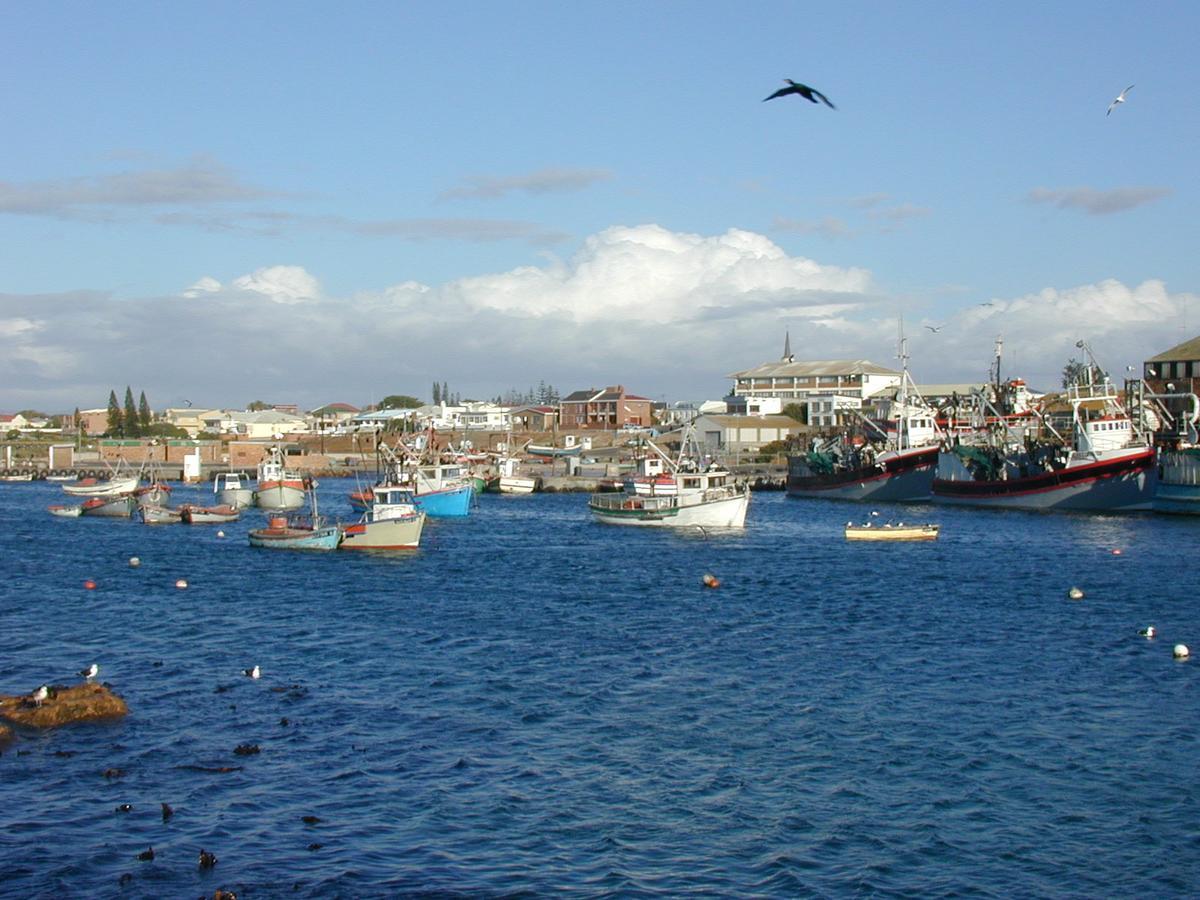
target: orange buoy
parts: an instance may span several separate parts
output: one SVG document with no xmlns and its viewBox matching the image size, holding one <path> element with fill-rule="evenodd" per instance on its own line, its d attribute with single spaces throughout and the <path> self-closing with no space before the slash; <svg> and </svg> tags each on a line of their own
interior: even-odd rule
<svg viewBox="0 0 1200 900">
<path fill-rule="evenodd" d="M 720 580 L 710 573 L 707 573 L 702 576 L 702 581 L 704 585 L 710 588 L 716 588 L 720 586 Z"/>
<path fill-rule="evenodd" d="M 1122 550 L 1118 548 L 1112 550 L 1112 555 L 1120 555 L 1122 554 Z"/>
<path fill-rule="evenodd" d="M 91 579 L 86 579 L 83 583 L 84 588 L 88 590 L 94 590 L 97 586 L 95 581 Z"/>
<path fill-rule="evenodd" d="M 175 583 L 176 588 L 181 589 L 186 589 L 188 586 L 188 582 L 184 579 L 178 579 Z"/>
</svg>

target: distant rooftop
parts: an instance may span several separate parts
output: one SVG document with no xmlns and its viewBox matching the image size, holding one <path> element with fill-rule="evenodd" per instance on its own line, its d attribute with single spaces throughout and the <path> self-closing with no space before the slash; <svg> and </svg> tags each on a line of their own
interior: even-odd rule
<svg viewBox="0 0 1200 900">
<path fill-rule="evenodd" d="M 866 360 L 789 361 L 786 359 L 762 364 L 754 368 L 729 374 L 727 378 L 792 377 L 800 377 L 826 375 L 870 375 L 901 376 L 900 371 L 880 366 Z"/>
</svg>

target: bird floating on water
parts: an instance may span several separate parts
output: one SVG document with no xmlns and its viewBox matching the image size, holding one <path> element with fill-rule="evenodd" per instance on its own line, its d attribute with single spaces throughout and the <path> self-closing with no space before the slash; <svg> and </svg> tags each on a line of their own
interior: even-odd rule
<svg viewBox="0 0 1200 900">
<path fill-rule="evenodd" d="M 210 852 L 201 849 L 198 860 L 199 868 L 204 869 L 212 868 L 216 864 L 218 860 L 216 856 Z"/>
<path fill-rule="evenodd" d="M 1149 625 L 1144 628 L 1139 630 L 1138 634 L 1149 639 L 1154 637 L 1156 633 L 1155 629 L 1153 625 Z"/>
<path fill-rule="evenodd" d="M 1115 98 L 1107 109 L 1106 116 L 1111 114 L 1114 108 L 1123 103 L 1126 102 L 1126 97 L 1128 93 L 1135 85 L 1132 84 L 1127 87 Z"/>
<path fill-rule="evenodd" d="M 166 821 L 173 816 L 174 812 L 173 808 L 167 802 L 162 802 L 161 807 L 162 821 Z"/>
<path fill-rule="evenodd" d="M 152 861 L 155 857 L 155 853 L 152 846 L 137 855 L 137 859 L 141 861 Z"/>
<path fill-rule="evenodd" d="M 1084 598 L 1084 594 L 1083 590 L 1076 586 L 1072 586 L 1068 592 L 1068 597 L 1073 600 L 1079 600 Z"/>
<path fill-rule="evenodd" d="M 788 83 L 788 87 L 782 88 L 765 98 L 763 102 L 791 94 L 797 94 L 815 104 L 820 100 L 832 109 L 837 109 L 823 94 L 811 87 L 786 78 L 784 80 Z"/>
<path fill-rule="evenodd" d="M 78 672 L 77 675 L 83 677 L 90 682 L 96 677 L 99 671 L 99 666 L 94 663 L 88 667 Z"/>
<path fill-rule="evenodd" d="M 260 666 L 256 664 L 252 668 L 244 669 L 243 674 L 248 677 L 254 679 L 259 679 L 261 676 L 261 671 Z"/>
</svg>

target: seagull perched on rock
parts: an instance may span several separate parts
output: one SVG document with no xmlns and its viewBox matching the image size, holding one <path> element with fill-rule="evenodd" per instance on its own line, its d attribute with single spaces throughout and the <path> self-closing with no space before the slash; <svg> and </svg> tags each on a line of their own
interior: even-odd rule
<svg viewBox="0 0 1200 900">
<path fill-rule="evenodd" d="M 797 94 L 815 104 L 820 100 L 832 109 L 837 109 L 823 94 L 812 87 L 784 78 L 789 87 L 781 88 L 765 99 L 763 102 L 791 94 Z"/>
<path fill-rule="evenodd" d="M 1131 85 L 1126 88 L 1115 98 L 1107 109 L 1106 116 L 1111 114 L 1112 110 L 1120 104 L 1126 102 L 1126 97 L 1128 93 L 1135 85 Z"/>
<path fill-rule="evenodd" d="M 90 682 L 95 678 L 99 671 L 99 666 L 94 663 L 88 667 L 78 672 L 77 675 L 83 677 Z"/>
<path fill-rule="evenodd" d="M 254 679 L 259 679 L 261 676 L 261 671 L 260 666 L 256 664 L 252 668 L 244 669 L 243 674 L 248 677 Z"/>
<path fill-rule="evenodd" d="M 48 698 L 50 692 L 47 685 L 43 684 L 32 694 L 32 699 L 36 706 L 41 706 L 44 700 Z"/>
</svg>

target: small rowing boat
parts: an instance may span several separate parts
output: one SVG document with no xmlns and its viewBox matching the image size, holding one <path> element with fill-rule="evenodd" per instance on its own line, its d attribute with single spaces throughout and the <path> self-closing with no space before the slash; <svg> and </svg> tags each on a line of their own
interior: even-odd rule
<svg viewBox="0 0 1200 900">
<path fill-rule="evenodd" d="M 845 539 L 857 541 L 916 541 L 935 540 L 938 536 L 940 526 L 933 524 L 909 524 L 899 523 L 895 525 L 889 523 L 882 525 L 874 525 L 870 523 L 859 525 L 848 523 L 845 528 Z"/>
</svg>

